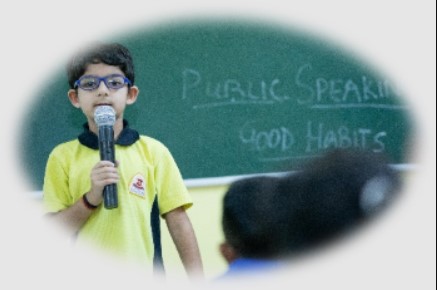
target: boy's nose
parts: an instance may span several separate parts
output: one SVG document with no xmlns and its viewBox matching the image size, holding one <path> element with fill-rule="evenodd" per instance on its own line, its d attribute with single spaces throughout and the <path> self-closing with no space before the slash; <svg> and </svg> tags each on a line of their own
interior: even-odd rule
<svg viewBox="0 0 437 290">
<path fill-rule="evenodd" d="M 104 95 L 108 95 L 109 90 L 104 81 L 101 80 L 97 89 L 97 92 L 99 96 Z"/>
</svg>

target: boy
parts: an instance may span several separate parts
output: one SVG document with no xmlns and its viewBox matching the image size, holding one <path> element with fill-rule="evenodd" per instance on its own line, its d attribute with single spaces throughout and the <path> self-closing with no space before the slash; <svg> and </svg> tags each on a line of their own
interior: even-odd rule
<svg viewBox="0 0 437 290">
<path fill-rule="evenodd" d="M 252 274 L 260 275 L 277 270 L 283 267 L 283 250 L 279 246 L 285 235 L 285 224 L 280 222 L 284 220 L 283 216 L 287 213 L 288 209 L 282 210 L 284 207 L 277 202 L 277 190 L 280 179 L 275 177 L 264 176 L 246 178 L 233 182 L 225 194 L 223 201 L 222 226 L 225 240 L 220 246 L 220 253 L 229 265 L 228 269 L 225 274 L 219 277 L 219 280 L 240 277 Z"/>
<path fill-rule="evenodd" d="M 134 84 L 135 79 L 133 63 L 130 53 L 125 47 L 119 44 L 97 44 L 81 52 L 72 58 L 67 67 L 69 85 L 68 98 L 74 107 L 81 109 L 87 120 L 82 134 L 76 139 L 57 146 L 49 156 L 44 181 L 44 202 L 52 219 L 66 223 L 72 235 L 77 235 L 76 244 L 91 240 L 100 248 L 109 250 L 121 256 L 145 264 L 151 271 L 154 249 L 150 219 L 153 201 L 157 198 L 161 216 L 165 219 L 170 233 L 186 270 L 190 277 L 199 277 L 203 275 L 202 264 L 196 238 L 190 221 L 185 211 L 192 203 L 179 171 L 171 155 L 165 146 L 150 137 L 142 136 L 128 126 L 128 122 L 123 117 L 126 106 L 134 104 L 140 91 Z M 98 128 L 94 120 L 94 110 L 101 105 L 111 106 L 116 111 L 114 131 L 116 165 L 109 161 L 100 161 L 98 146 Z M 117 183 L 118 193 L 118 208 L 108 210 L 102 206 L 102 192 L 105 185 Z"/>
<path fill-rule="evenodd" d="M 299 171 L 279 177 L 261 176 L 242 179 L 231 184 L 223 199 L 222 225 L 225 241 L 220 247 L 221 254 L 229 264 L 228 270 L 220 279 L 234 278 L 249 274 L 259 277 L 266 273 L 284 269 L 289 259 L 294 258 L 293 263 L 302 255 L 318 249 L 353 231 L 359 226 L 371 220 L 390 204 L 399 193 L 400 181 L 397 172 L 388 166 L 388 160 L 371 152 L 357 150 L 337 149 L 325 152 L 322 156 L 306 162 Z"/>
</svg>

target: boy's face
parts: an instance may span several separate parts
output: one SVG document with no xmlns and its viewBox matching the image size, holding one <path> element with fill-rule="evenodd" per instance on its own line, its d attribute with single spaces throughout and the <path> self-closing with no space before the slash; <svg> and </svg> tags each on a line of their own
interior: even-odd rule
<svg viewBox="0 0 437 290">
<path fill-rule="evenodd" d="M 104 81 L 101 81 L 98 88 L 94 90 L 85 90 L 79 87 L 76 90 L 72 89 L 68 91 L 68 96 L 73 106 L 81 109 L 87 118 L 90 129 L 94 131 L 96 127 L 94 120 L 94 112 L 97 106 L 102 105 L 109 105 L 116 111 L 116 122 L 121 122 L 122 124 L 123 115 L 126 105 L 132 104 L 136 101 L 139 91 L 137 87 L 132 85 L 130 89 L 126 85 L 119 89 L 109 89 L 106 85 Z M 116 66 L 107 65 L 102 63 L 96 64 L 89 64 L 83 75 L 92 75 L 102 77 L 115 74 L 124 75 L 122 71 Z"/>
</svg>

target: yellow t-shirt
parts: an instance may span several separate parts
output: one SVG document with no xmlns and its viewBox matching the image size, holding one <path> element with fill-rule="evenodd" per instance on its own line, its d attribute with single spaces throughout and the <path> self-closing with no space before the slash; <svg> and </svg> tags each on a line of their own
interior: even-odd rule
<svg viewBox="0 0 437 290">
<path fill-rule="evenodd" d="M 147 267 L 152 268 L 154 251 L 150 219 L 152 204 L 157 194 L 159 209 L 161 215 L 181 206 L 187 208 L 192 205 L 192 201 L 184 184 L 179 170 L 173 158 L 167 148 L 161 143 L 149 137 L 140 136 L 139 140 L 128 146 L 115 145 L 115 159 L 119 161 L 118 172 L 121 180 L 117 183 L 118 193 L 118 208 L 108 210 L 101 206 L 96 209 L 81 229 L 75 241 L 79 244 L 92 242 L 101 249 L 108 250 L 130 260 L 142 263 Z M 57 212 L 69 207 L 80 199 L 85 192 L 89 191 L 91 186 L 90 173 L 93 166 L 100 160 L 99 151 L 83 145 L 77 139 L 59 145 L 53 150 L 49 157 L 46 169 L 43 189 L 45 206 L 49 212 Z"/>
</svg>

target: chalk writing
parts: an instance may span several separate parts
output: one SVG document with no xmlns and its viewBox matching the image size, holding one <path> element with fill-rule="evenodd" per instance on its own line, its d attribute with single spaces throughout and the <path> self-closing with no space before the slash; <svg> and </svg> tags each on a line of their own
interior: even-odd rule
<svg viewBox="0 0 437 290">
<path fill-rule="evenodd" d="M 243 146 L 248 150 L 253 151 L 259 161 L 264 162 L 269 162 L 282 161 L 294 159 L 303 159 L 315 156 L 328 149 L 343 148 L 358 148 L 370 150 L 376 153 L 380 153 L 385 151 L 385 143 L 387 135 L 386 131 L 378 131 L 363 127 L 351 128 L 345 125 L 335 126 L 335 127 L 326 125 L 322 122 L 306 121 L 306 128 L 296 128 L 293 130 L 285 126 L 276 126 L 271 128 L 267 128 L 260 122 L 251 121 L 244 124 L 239 131 L 239 139 Z"/>
<path fill-rule="evenodd" d="M 352 147 L 371 150 L 376 153 L 383 152 L 385 148 L 384 139 L 387 134 L 383 131 L 375 132 L 374 130 L 367 128 L 356 128 L 352 129 L 345 126 L 340 126 L 336 128 L 330 128 L 323 123 L 318 123 L 314 125 L 310 120 L 307 124 L 306 138 L 306 145 L 305 152 L 309 153 L 315 151 L 319 151 L 336 148 L 348 148 Z"/>
<path fill-rule="evenodd" d="M 213 82 L 209 80 L 204 80 L 199 71 L 192 69 L 185 69 L 182 73 L 182 99 L 187 100 L 191 100 L 195 102 L 193 109 L 233 105 L 250 104 L 271 104 L 280 103 L 288 100 L 291 98 L 282 92 L 282 83 L 277 77 L 270 80 L 261 80 L 257 82 L 253 81 L 242 81 L 234 79 L 227 79 L 217 82 Z"/>
<path fill-rule="evenodd" d="M 403 109 L 403 106 L 390 104 L 384 102 L 393 98 L 397 95 L 394 89 L 387 80 L 371 80 L 367 75 L 362 75 L 359 81 L 347 78 L 326 78 L 322 76 L 315 77 L 313 81 L 309 81 L 312 72 L 312 64 L 305 64 L 299 68 L 295 77 L 295 83 L 300 90 L 304 92 L 297 97 L 297 103 L 303 105 L 308 105 L 315 109 L 342 108 L 366 108 L 389 109 Z"/>
<path fill-rule="evenodd" d="M 391 103 L 398 94 L 388 80 L 375 80 L 365 75 L 361 75 L 359 79 L 343 78 L 330 78 L 314 75 L 312 64 L 306 64 L 299 67 L 294 75 L 290 75 L 288 79 L 275 78 L 256 80 L 241 80 L 229 78 L 218 81 L 212 81 L 204 78 L 198 70 L 187 68 L 182 71 L 182 99 L 191 102 L 193 109 L 197 109 L 238 105 L 273 105 L 287 103 L 291 106 L 296 104 L 306 106 L 312 109 L 343 109 L 360 108 L 396 110 L 405 108 L 401 105 Z"/>
<path fill-rule="evenodd" d="M 257 129 L 254 122 L 248 122 L 241 128 L 239 136 L 240 140 L 245 144 L 249 145 L 249 149 L 257 152 L 272 151 L 285 152 L 289 151 L 295 142 L 295 139 L 293 135 L 290 130 L 285 127 L 281 126 L 264 130 Z"/>
<path fill-rule="evenodd" d="M 328 149 L 343 148 L 360 148 L 378 153 L 385 152 L 394 132 L 390 125 L 366 123 L 368 113 L 361 123 L 360 115 L 362 110 L 376 110 L 375 117 L 379 119 L 382 110 L 405 110 L 404 106 L 397 102 L 397 92 L 388 81 L 376 79 L 364 74 L 355 73 L 352 78 L 342 74 L 325 76 L 308 63 L 299 66 L 283 77 L 261 78 L 257 77 L 215 79 L 202 74 L 199 70 L 187 68 L 182 71 L 182 101 L 188 103 L 194 110 L 207 109 L 228 106 L 242 106 L 244 111 L 231 110 L 217 111 L 228 115 L 222 115 L 233 120 L 240 118 L 238 114 L 253 113 L 252 120 L 244 122 L 240 119 L 236 128 L 239 145 L 243 151 L 250 152 L 256 160 L 262 163 L 285 162 L 317 156 Z M 254 105 L 260 106 L 256 109 L 248 109 Z M 359 120 L 359 124 L 353 120 Z M 265 121 L 262 116 L 266 116 Z"/>
</svg>

